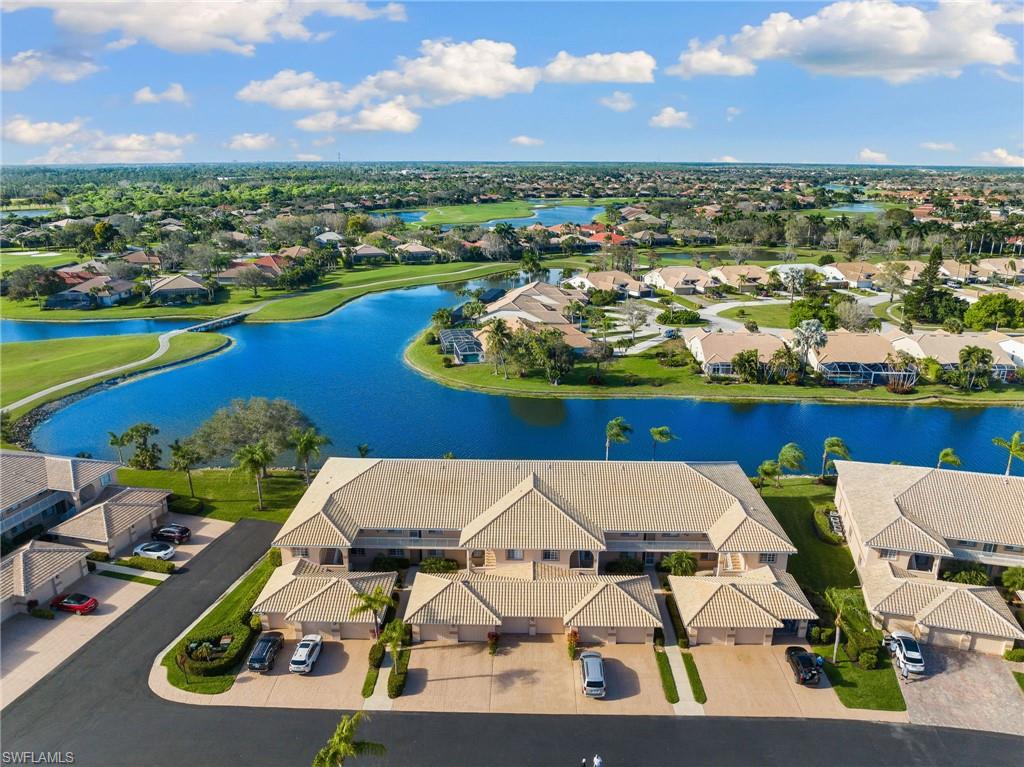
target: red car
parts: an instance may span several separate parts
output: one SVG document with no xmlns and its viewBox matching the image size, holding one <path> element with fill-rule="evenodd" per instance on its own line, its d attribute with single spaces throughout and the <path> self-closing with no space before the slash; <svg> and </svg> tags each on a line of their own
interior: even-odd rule
<svg viewBox="0 0 1024 767">
<path fill-rule="evenodd" d="M 96 599 L 87 595 L 78 593 L 60 595 L 53 599 L 50 604 L 52 609 L 61 610 L 74 613 L 80 615 L 88 614 L 96 610 L 99 604 Z"/>
</svg>

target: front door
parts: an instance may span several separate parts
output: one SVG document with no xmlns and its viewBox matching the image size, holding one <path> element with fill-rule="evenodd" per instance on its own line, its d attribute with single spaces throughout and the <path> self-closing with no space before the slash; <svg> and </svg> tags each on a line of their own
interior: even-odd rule
<svg viewBox="0 0 1024 767">
<path fill-rule="evenodd" d="M 652 552 L 645 552 L 643 556 L 644 566 L 653 566 L 655 563 L 655 554 Z"/>
</svg>

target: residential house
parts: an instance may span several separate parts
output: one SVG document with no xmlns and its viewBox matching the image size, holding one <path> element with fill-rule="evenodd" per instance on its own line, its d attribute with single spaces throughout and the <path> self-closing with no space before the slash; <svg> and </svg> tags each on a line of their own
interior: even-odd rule
<svg viewBox="0 0 1024 767">
<path fill-rule="evenodd" d="M 608 564 L 625 558 L 649 567 L 674 550 L 692 552 L 701 571 L 736 576 L 769 564 L 782 571 L 795 548 L 737 463 L 329 458 L 274 540 L 286 563 L 298 558 L 338 570 L 363 571 L 380 555 L 418 562 L 427 556 L 453 559 L 461 569 L 451 576 L 416 576 L 405 617 L 421 638 L 482 639 L 490 629 L 503 633 L 558 634 L 575 627 L 584 638 L 611 641 L 650 641 L 653 624 L 639 614 L 652 606 L 649 578 L 602 579 Z M 521 600 L 519 605 L 486 596 L 504 588 Z M 643 608 L 630 604 L 627 613 L 614 611 L 612 603 L 624 604 L 620 588 Z"/>
<path fill-rule="evenodd" d="M 641 230 L 633 234 L 632 237 L 636 242 L 646 247 L 669 246 L 675 244 L 675 240 L 670 235 L 650 230 Z"/>
<path fill-rule="evenodd" d="M 822 270 L 828 281 L 841 284 L 849 288 L 870 289 L 874 287 L 874 280 L 878 272 L 878 267 L 868 262 L 855 261 L 853 262 L 838 262 L 824 266 Z"/>
<path fill-rule="evenodd" d="M 55 271 L 63 277 L 65 275 L 76 275 L 82 278 L 79 282 L 92 277 L 105 275 L 109 275 L 109 269 L 106 263 L 93 259 L 83 262 L 64 266 L 56 268 Z"/>
<path fill-rule="evenodd" d="M 905 285 L 909 286 L 919 279 L 923 271 L 927 265 L 925 262 L 914 260 L 899 260 L 906 268 L 902 273 L 903 281 Z"/>
<path fill-rule="evenodd" d="M 72 585 L 87 574 L 87 549 L 36 540 L 32 540 L 0 560 L 0 621 L 4 621 L 37 605 L 48 606 L 50 600 L 67 592 Z"/>
<path fill-rule="evenodd" d="M 759 362 L 763 368 L 768 367 L 772 356 L 780 349 L 785 347 L 783 340 L 776 336 L 758 332 L 752 333 L 744 329 L 730 332 L 713 332 L 705 328 L 695 328 L 683 332 L 683 338 L 687 347 L 701 366 L 705 375 L 717 377 L 733 377 L 737 375 L 733 367 L 732 360 L 741 352 L 752 350 L 757 352 Z"/>
<path fill-rule="evenodd" d="M 548 283 L 536 281 L 510 291 L 488 304 L 480 322 L 498 318 L 504 319 L 512 330 L 524 328 L 534 331 L 549 328 L 558 330 L 567 344 L 579 353 L 592 346 L 593 341 L 572 322 L 582 318 L 569 316 L 571 304 L 586 304 L 587 298 L 583 291 L 567 290 Z M 482 330 L 474 334 L 487 346 L 487 332 Z"/>
<path fill-rule="evenodd" d="M 304 246 L 297 245 L 286 248 L 279 249 L 277 256 L 290 261 L 307 257 L 313 253 L 311 249 Z"/>
<path fill-rule="evenodd" d="M 632 238 L 610 231 L 597 231 L 589 236 L 587 239 L 603 248 L 615 246 L 636 244 Z"/>
<path fill-rule="evenodd" d="M 472 364 L 482 362 L 484 357 L 484 346 L 476 332 L 467 328 L 445 328 L 438 333 L 438 339 L 442 353 L 451 355 L 458 364 Z"/>
<path fill-rule="evenodd" d="M 990 336 L 1010 358 L 1013 363 L 1019 368 L 1024 368 L 1024 336 L 1017 335 L 1013 336 L 997 332 L 993 332 L 988 335 Z"/>
<path fill-rule="evenodd" d="M 655 269 L 643 275 L 643 282 L 655 289 L 666 290 L 678 295 L 687 295 L 695 293 L 704 293 L 707 287 L 713 286 L 715 282 L 708 272 L 698 267 L 690 266 L 671 266 Z"/>
<path fill-rule="evenodd" d="M 993 282 L 1007 282 L 1011 283 L 1024 282 L 1024 259 L 1006 258 L 979 259 L 977 266 L 978 278 Z"/>
<path fill-rule="evenodd" d="M 964 285 L 978 281 L 979 277 L 979 271 L 977 266 L 969 262 L 960 262 L 953 259 L 944 259 L 940 266 L 940 273 L 946 281 Z"/>
<path fill-rule="evenodd" d="M 270 254 L 262 256 L 252 261 L 253 266 L 257 267 L 269 277 L 276 280 L 285 271 L 292 265 L 294 258 L 281 252 L 277 254 Z"/>
<path fill-rule="evenodd" d="M 933 359 L 946 371 L 958 370 L 960 366 L 960 353 L 965 347 L 974 346 L 986 349 L 993 354 L 991 378 L 1003 381 L 1015 376 L 1017 366 L 1008 352 L 1000 345 L 1000 341 L 1008 337 L 998 333 L 968 333 L 952 334 L 943 330 L 908 333 L 896 330 L 882 335 L 890 341 L 894 349 L 906 352 L 918 360 Z"/>
<path fill-rule="evenodd" d="M 85 309 L 99 307 L 108 307 L 118 304 L 131 296 L 136 284 L 130 281 L 114 279 L 105 275 L 94 277 L 71 287 L 65 290 L 47 297 L 46 306 L 52 308 L 62 308 Z"/>
<path fill-rule="evenodd" d="M 808 363 L 829 382 L 839 385 L 886 385 L 892 382 L 911 386 L 916 382 L 918 371 L 914 365 L 902 370 L 891 362 L 895 350 L 888 339 L 877 333 L 855 333 L 840 329 L 828 333 L 826 345 L 818 350 L 809 350 Z"/>
<path fill-rule="evenodd" d="M 435 261 L 438 255 L 436 251 L 418 242 L 414 241 L 401 244 L 395 248 L 396 254 L 402 263 L 408 264 L 425 263 L 431 263 Z"/>
<path fill-rule="evenodd" d="M 153 282 L 150 289 L 150 300 L 171 303 L 192 298 L 198 298 L 207 299 L 209 294 L 207 288 L 195 278 L 182 274 L 162 277 Z"/>
<path fill-rule="evenodd" d="M 128 253 L 122 256 L 122 260 L 127 263 L 140 267 L 158 270 L 162 268 L 162 261 L 160 255 L 149 250 L 143 251 L 136 251 Z"/>
<path fill-rule="evenodd" d="M 158 526 L 167 511 L 167 498 L 171 492 L 167 490 L 107 485 L 95 500 L 93 505 L 49 529 L 50 534 L 56 536 L 60 542 L 77 545 L 113 555 L 126 552 L 139 543 L 149 540 L 152 529 Z"/>
<path fill-rule="evenodd" d="M 387 262 L 391 260 L 391 256 L 387 251 L 369 244 L 360 244 L 351 250 L 349 255 L 353 264 L 357 265 L 361 264 L 381 262 Z"/>
<path fill-rule="evenodd" d="M 1012 566 L 1024 566 L 1024 478 L 914 466 L 836 461 L 838 480 L 835 501 L 864 591 L 865 601 L 875 623 L 885 630 L 907 630 L 924 643 L 999 655 L 1024 637 L 1024 632 L 996 587 L 961 584 L 939 577 L 952 566 L 977 565 L 993 576 Z"/>
<path fill-rule="evenodd" d="M 609 270 L 596 272 L 584 272 L 570 278 L 565 282 L 574 288 L 588 292 L 597 290 L 610 291 L 625 296 L 637 298 L 652 295 L 652 288 L 648 285 L 635 279 L 624 272 L 617 270 Z"/>
<path fill-rule="evenodd" d="M 314 238 L 316 242 L 322 245 L 332 246 L 336 246 L 345 239 L 338 233 L 331 231 L 327 231 L 315 236 Z"/>
<path fill-rule="evenodd" d="M 727 285 L 742 293 L 752 293 L 765 290 L 770 280 L 770 273 L 760 266 L 748 264 L 728 265 L 711 268 L 708 272 L 711 277 L 721 284 Z"/>
</svg>

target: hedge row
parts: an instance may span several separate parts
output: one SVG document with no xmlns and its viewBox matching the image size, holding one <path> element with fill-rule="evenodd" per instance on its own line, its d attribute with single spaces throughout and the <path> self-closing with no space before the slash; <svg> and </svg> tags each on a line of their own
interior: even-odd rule
<svg viewBox="0 0 1024 767">
<path fill-rule="evenodd" d="M 114 564 L 151 572 L 166 574 L 170 574 L 174 572 L 176 567 L 173 562 L 162 560 L 157 560 L 139 556 L 133 556 L 116 560 Z"/>
<path fill-rule="evenodd" d="M 695 662 L 691 654 L 687 652 L 681 653 L 691 689 L 695 701 L 700 704 L 706 703 L 707 697 Z"/>
<path fill-rule="evenodd" d="M 824 542 L 831 545 L 842 545 L 844 541 L 843 537 L 832 530 L 827 510 L 823 508 L 815 508 L 813 511 L 813 519 L 815 532 L 818 538 Z"/>
<path fill-rule="evenodd" d="M 664 693 L 667 701 L 672 704 L 678 703 L 680 699 L 667 654 L 656 647 L 654 651 Z"/>
<path fill-rule="evenodd" d="M 362 689 L 362 698 L 368 698 L 372 696 L 375 690 L 379 674 L 379 666 L 369 665 Z"/>
<path fill-rule="evenodd" d="M 202 636 L 186 636 L 179 647 L 177 655 L 178 664 L 186 673 L 198 676 L 217 676 L 228 672 L 233 669 L 243 655 L 248 651 L 251 641 L 257 633 L 252 630 L 248 613 L 236 622 L 222 624 L 205 630 Z M 219 657 L 209 660 L 199 660 L 191 658 L 186 650 L 189 643 L 206 641 L 215 644 L 222 635 L 232 634 L 232 641 L 225 652 Z"/>
<path fill-rule="evenodd" d="M 1009 649 L 1004 653 L 1004 657 L 1007 661 L 1016 662 L 1024 662 L 1024 648 Z"/>
<path fill-rule="evenodd" d="M 409 663 L 411 659 L 411 648 L 405 647 L 400 651 L 399 656 L 388 678 L 387 689 L 389 698 L 393 699 L 402 695 L 406 682 Z"/>
<path fill-rule="evenodd" d="M 677 643 L 680 648 L 688 648 L 688 635 L 679 615 L 678 608 L 673 597 L 670 594 L 665 600 L 672 624 L 677 637 Z"/>
</svg>

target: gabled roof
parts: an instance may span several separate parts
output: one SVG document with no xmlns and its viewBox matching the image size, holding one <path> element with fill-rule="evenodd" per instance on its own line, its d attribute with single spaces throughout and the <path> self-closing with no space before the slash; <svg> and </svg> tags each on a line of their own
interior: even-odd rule
<svg viewBox="0 0 1024 767">
<path fill-rule="evenodd" d="M 46 490 L 76 492 L 106 475 L 115 472 L 121 465 L 115 462 L 51 455 L 39 453 L 0 449 L 0 509 L 4 509 Z"/>
<path fill-rule="evenodd" d="M 359 605 L 358 595 L 372 593 L 379 588 L 388 595 L 393 591 L 397 578 L 395 572 L 349 572 L 333 571 L 299 558 L 276 569 L 255 602 L 251 611 L 262 614 L 282 614 L 287 621 L 350 622 L 372 624 L 374 620 L 371 612 L 353 614 L 353 609 Z"/>
<path fill-rule="evenodd" d="M 56 543 L 32 540 L 0 561 L 0 598 L 5 600 L 11 597 L 26 597 L 37 588 L 76 563 L 84 560 L 89 551 L 88 549 Z"/>
<path fill-rule="evenodd" d="M 501 623 L 501 618 L 487 607 L 469 588 L 466 581 L 435 575 L 419 573 L 414 581 L 412 592 L 406 608 L 405 620 L 410 623 L 478 625 L 495 625 Z"/>
<path fill-rule="evenodd" d="M 907 518 L 902 516 L 895 519 L 875 535 L 865 541 L 866 545 L 880 549 L 886 549 L 944 556 L 953 556 L 951 552 L 941 538 L 920 525 L 916 524 Z"/>
<path fill-rule="evenodd" d="M 576 605 L 563 618 L 565 625 L 574 627 L 589 626 L 623 626 L 656 628 L 663 626 L 658 612 L 652 613 L 649 607 L 644 605 L 618 584 L 613 582 L 604 582 L 598 584 Z"/>
<path fill-rule="evenodd" d="M 683 577 L 669 576 L 672 592 L 684 624 L 689 628 L 781 628 L 784 620 L 814 620 L 817 616 L 793 577 L 789 573 L 766 566 L 740 576 L 709 577 L 705 576 Z"/>
<path fill-rule="evenodd" d="M 93 542 L 107 543 L 117 535 L 151 514 L 154 510 L 162 507 L 163 500 L 170 495 L 170 491 L 157 489 L 124 487 L 109 485 L 97 500 L 96 504 L 51 528 L 50 532 L 59 536 Z"/>
<path fill-rule="evenodd" d="M 179 274 L 164 277 L 157 280 L 151 285 L 151 293 L 158 292 L 165 290 L 205 290 L 204 285 L 198 281 L 186 275 Z"/>
</svg>

